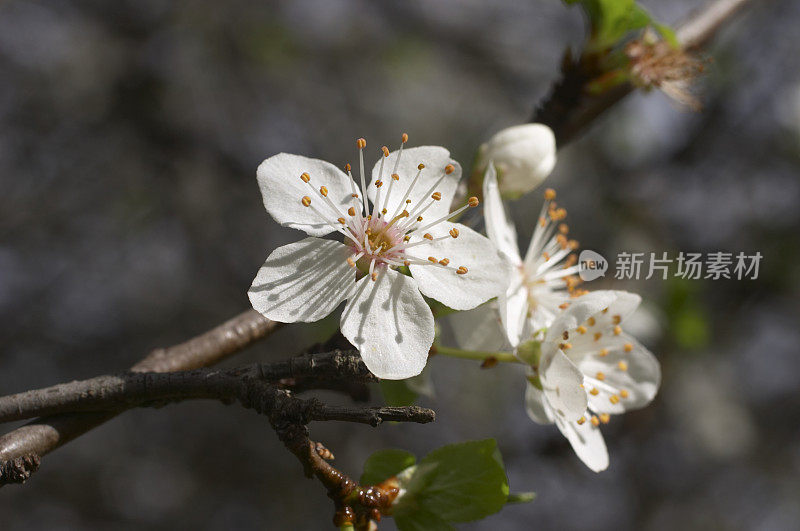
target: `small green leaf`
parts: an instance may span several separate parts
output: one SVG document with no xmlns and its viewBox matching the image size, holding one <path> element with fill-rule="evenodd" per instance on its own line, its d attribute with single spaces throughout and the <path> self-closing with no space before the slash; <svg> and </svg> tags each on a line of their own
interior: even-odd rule
<svg viewBox="0 0 800 531">
<path fill-rule="evenodd" d="M 407 380 L 381 380 L 379 384 L 384 398 L 385 403 L 389 406 L 409 406 L 415 404 L 419 394 L 410 388 Z"/>
<path fill-rule="evenodd" d="M 444 520 L 435 514 L 424 509 L 400 515 L 395 515 L 395 521 L 397 526 L 400 531 L 455 531 L 455 528 L 450 525 Z"/>
<path fill-rule="evenodd" d="M 373 453 L 366 461 L 364 465 L 364 471 L 359 481 L 360 485 L 372 485 L 380 483 L 389 478 L 414 465 L 416 461 L 416 457 L 412 454 L 406 451 L 398 449 L 387 449 Z"/>
<path fill-rule="evenodd" d="M 394 511 L 397 516 L 412 514 L 422 511 L 433 514 L 447 522 L 463 522 L 479 519 L 499 511 L 506 503 L 509 493 L 508 483 L 501 457 L 494 438 L 449 445 L 435 450 L 422 459 L 419 464 L 408 477 L 399 478 L 406 492 L 398 501 Z"/>
<path fill-rule="evenodd" d="M 508 504 L 527 503 L 532 501 L 536 498 L 536 493 L 532 492 L 525 492 L 521 493 L 513 493 L 509 494 L 507 501 Z"/>
</svg>

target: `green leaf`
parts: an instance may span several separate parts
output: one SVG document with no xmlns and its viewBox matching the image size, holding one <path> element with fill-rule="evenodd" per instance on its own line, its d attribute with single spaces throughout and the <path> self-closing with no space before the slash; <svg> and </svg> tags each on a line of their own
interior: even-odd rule
<svg viewBox="0 0 800 531">
<path fill-rule="evenodd" d="M 614 46 L 630 32 L 650 26 L 655 27 L 664 38 L 674 46 L 678 45 L 677 40 L 671 28 L 654 20 L 650 14 L 633 0 L 564 0 L 567 5 L 579 4 L 586 14 L 590 24 L 591 35 L 588 48 L 596 50 L 604 50 Z"/>
<path fill-rule="evenodd" d="M 372 485 L 380 483 L 389 478 L 414 465 L 416 461 L 416 457 L 412 454 L 406 451 L 398 449 L 387 449 L 373 453 L 366 461 L 364 465 L 364 471 L 359 481 L 360 485 Z"/>
<path fill-rule="evenodd" d="M 424 509 L 421 509 L 403 514 L 399 514 L 394 516 L 397 527 L 401 531 L 455 531 L 455 528 L 450 525 L 444 520 L 435 514 Z"/>
<path fill-rule="evenodd" d="M 509 504 L 526 503 L 530 502 L 534 500 L 536 496 L 536 492 L 525 492 L 521 493 L 512 493 L 508 495 L 507 502 Z"/>
<path fill-rule="evenodd" d="M 409 387 L 407 380 L 381 380 L 379 384 L 384 398 L 385 403 L 389 406 L 409 406 L 414 404 L 418 398 L 418 394 Z"/>
<path fill-rule="evenodd" d="M 479 519 L 499 511 L 506 503 L 509 493 L 508 483 L 501 457 L 494 439 L 479 440 L 445 446 L 430 453 L 405 477 L 399 478 L 406 492 L 398 501 L 394 511 L 397 516 L 412 514 L 421 511 L 432 513 L 447 522 L 463 522 Z"/>
</svg>

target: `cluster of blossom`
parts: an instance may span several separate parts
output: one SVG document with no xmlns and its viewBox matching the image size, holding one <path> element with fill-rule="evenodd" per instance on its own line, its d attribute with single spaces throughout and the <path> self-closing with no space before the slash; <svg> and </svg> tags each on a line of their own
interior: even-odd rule
<svg viewBox="0 0 800 531">
<path fill-rule="evenodd" d="M 419 374 L 425 366 L 435 337 L 433 315 L 423 295 L 458 311 L 453 321 L 461 347 L 472 349 L 511 350 L 527 369 L 526 405 L 530 418 L 539 423 L 556 424 L 580 457 L 595 472 L 608 467 L 608 455 L 599 427 L 613 415 L 646 405 L 655 396 L 660 380 L 660 368 L 653 355 L 620 327 L 641 301 L 637 295 L 620 291 L 587 292 L 578 288 L 577 242 L 567 238 L 566 211 L 555 203 L 555 191 L 547 189 L 535 232 L 523 260 L 518 248 L 516 231 L 505 211 L 501 191 L 508 197 L 517 196 L 542 182 L 555 164 L 555 144 L 551 130 L 537 123 L 502 132 L 481 148 L 479 164 L 484 166 L 483 193 L 487 237 L 452 219 L 479 202 L 471 196 L 461 208 L 449 211 L 461 176 L 461 167 L 443 147 L 405 148 L 406 134 L 396 152 L 384 146 L 367 182 L 364 163 L 365 139 L 358 139 L 359 171 L 354 177 L 350 164 L 342 170 L 324 161 L 283 153 L 270 157 L 259 166 L 257 176 L 266 209 L 279 224 L 305 231 L 310 237 L 274 250 L 260 269 L 248 293 L 253 307 L 270 319 L 282 322 L 317 321 L 346 301 L 341 317 L 341 333 L 358 349 L 367 367 L 381 379 L 405 379 Z M 343 241 L 321 238 L 338 231 Z"/>
<path fill-rule="evenodd" d="M 762 257 L 760 252 L 750 255 L 740 252 L 734 256 L 733 252 L 719 252 L 705 253 L 705 261 L 703 253 L 680 252 L 675 259 L 669 257 L 667 252 L 663 252 L 659 258 L 652 251 L 649 255 L 646 279 L 650 279 L 659 272 L 662 279 L 667 280 L 672 263 L 676 266 L 673 273 L 673 277 L 693 280 L 702 279 L 709 279 L 714 280 L 735 278 L 739 280 L 748 279 L 754 280 L 758 278 L 760 264 Z M 615 274 L 615 279 L 639 279 L 642 273 L 642 267 L 645 262 L 645 253 L 632 253 L 622 252 L 617 255 Z"/>
</svg>

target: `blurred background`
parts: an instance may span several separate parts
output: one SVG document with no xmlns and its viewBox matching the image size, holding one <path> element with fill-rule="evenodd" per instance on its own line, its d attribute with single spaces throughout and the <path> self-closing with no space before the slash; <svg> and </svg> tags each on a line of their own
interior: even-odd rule
<svg viewBox="0 0 800 531">
<path fill-rule="evenodd" d="M 356 158 L 355 137 L 394 147 L 406 131 L 411 145 L 444 144 L 467 168 L 478 145 L 502 127 L 525 121 L 557 75 L 562 53 L 584 40 L 581 13 L 554 0 L 418 0 L 371 2 L 367 0 L 207 1 L 4 1 L 0 11 L 0 395 L 125 369 L 154 347 L 171 345 L 198 334 L 248 308 L 246 290 L 269 251 L 300 236 L 268 219 L 255 181 L 255 169 L 264 158 L 284 150 L 343 164 Z M 436 424 L 426 426 L 313 424 L 312 437 L 331 447 L 339 467 L 357 477 L 366 456 L 379 448 L 400 447 L 422 455 L 445 443 L 495 436 L 506 460 L 512 491 L 537 491 L 534 503 L 510 507 L 463 529 L 654 530 L 786 530 L 800 527 L 800 281 L 800 36 L 800 2 L 771 0 L 754 5 L 720 32 L 709 52 L 713 60 L 701 84 L 704 113 L 683 111 L 659 93 L 632 95 L 594 124 L 589 134 L 563 149 L 549 182 L 568 211 L 572 237 L 609 258 L 620 252 L 760 252 L 764 256 L 758 280 L 678 281 L 601 281 L 591 285 L 641 292 L 646 300 L 639 333 L 663 365 L 663 386 L 652 407 L 614 419 L 604 430 L 611 455 L 611 469 L 596 476 L 581 464 L 556 428 L 530 423 L 523 408 L 524 380 L 516 366 L 482 370 L 473 362 L 434 358 L 429 366 L 436 395 L 421 402 L 438 410 Z M 298 462 L 283 448 L 265 420 L 239 408 L 212 403 L 188 403 L 130 412 L 44 458 L 41 470 L 25 485 L 0 490 L 2 529 L 326 529 L 333 513 L 321 485 L 302 476 Z M 227 364 L 285 358 L 333 331 L 336 319 L 311 326 L 291 325 Z M 538 190 L 512 206 L 524 249 L 541 203 Z M 642 3 L 667 24 L 682 20 L 698 1 L 647 1 Z"/>
</svg>

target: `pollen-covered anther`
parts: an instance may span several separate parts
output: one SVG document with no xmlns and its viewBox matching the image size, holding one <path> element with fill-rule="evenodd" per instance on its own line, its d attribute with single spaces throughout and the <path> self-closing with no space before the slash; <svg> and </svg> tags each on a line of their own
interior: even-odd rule
<svg viewBox="0 0 800 531">
<path fill-rule="evenodd" d="M 473 196 L 468 199 L 468 205 L 473 208 L 478 206 L 480 203 L 477 197 L 476 197 Z"/>
<path fill-rule="evenodd" d="M 347 164 L 345 164 L 344 168 L 346 172 L 350 172 L 351 170 L 351 166 L 348 162 Z"/>
<path fill-rule="evenodd" d="M 602 335 L 602 333 L 600 332 L 596 332 L 594 335 L 594 341 L 598 341 L 601 339 Z"/>
<path fill-rule="evenodd" d="M 341 217 L 336 220 L 341 224 L 344 225 L 346 224 L 346 219 L 342 217 Z"/>
<path fill-rule="evenodd" d="M 610 421 L 610 414 L 606 413 L 601 413 L 599 416 L 600 421 L 604 424 L 608 424 Z"/>
<path fill-rule="evenodd" d="M 617 365 L 620 371 L 627 371 L 628 367 L 628 364 L 624 361 L 619 361 Z"/>
<path fill-rule="evenodd" d="M 425 168 L 425 165 L 423 163 L 419 163 L 421 164 L 418 164 L 417 168 L 419 169 L 417 170 L 421 170 Z"/>
<path fill-rule="evenodd" d="M 327 197 L 328 193 L 328 189 L 324 186 L 321 186 L 320 189 L 320 194 L 325 197 Z"/>
<path fill-rule="evenodd" d="M 596 427 L 599 426 L 600 422 L 598 417 L 593 415 L 590 420 L 592 425 Z"/>
<path fill-rule="evenodd" d="M 624 351 L 627 352 L 631 352 L 633 349 L 633 344 L 631 343 L 626 343 L 624 346 Z"/>
<path fill-rule="evenodd" d="M 467 273 L 468 271 L 467 267 L 461 266 L 456 270 L 457 275 L 458 274 L 463 275 Z"/>
<path fill-rule="evenodd" d="M 561 234 L 565 235 L 569 232 L 569 228 L 567 224 L 562 223 L 562 224 L 559 225 L 558 229 Z"/>
<path fill-rule="evenodd" d="M 542 255 L 545 261 L 549 261 L 550 259 L 550 257 L 549 253 L 545 252 L 543 252 Z"/>
<path fill-rule="evenodd" d="M 612 394 L 609 398 L 609 400 L 612 404 L 616 404 L 619 403 L 620 398 L 616 394 Z"/>
<path fill-rule="evenodd" d="M 311 204 L 311 198 L 307 196 L 304 196 L 301 201 L 301 203 L 304 205 L 302 206 L 309 207 Z"/>
<path fill-rule="evenodd" d="M 424 238 L 428 240 L 433 240 L 433 236 L 429 233 L 427 233 L 423 235 L 423 239 Z"/>
<path fill-rule="evenodd" d="M 560 346 L 561 350 L 567 350 L 572 348 L 572 344 L 568 342 L 564 342 L 566 343 L 561 343 Z"/>
<path fill-rule="evenodd" d="M 596 396 L 599 394 L 599 390 L 596 388 L 592 388 L 589 392 L 591 395 Z"/>
<path fill-rule="evenodd" d="M 602 372 L 598 371 L 595 376 L 597 380 L 601 381 L 605 380 L 605 374 Z"/>
<path fill-rule="evenodd" d="M 586 327 L 581 325 L 576 328 L 577 332 L 581 334 L 585 334 L 587 331 Z"/>
<path fill-rule="evenodd" d="M 356 262 L 351 258 L 347 258 L 347 261 L 348 265 L 354 268 L 356 267 Z"/>
<path fill-rule="evenodd" d="M 561 309 L 563 310 L 569 307 L 570 303 L 569 302 L 565 302 L 559 305 L 559 309 Z"/>
<path fill-rule="evenodd" d="M 377 277 L 377 273 L 375 272 L 374 271 L 371 275 L 371 279 L 372 281 L 376 281 Z"/>
<path fill-rule="evenodd" d="M 626 389 L 621 389 L 619 392 L 619 396 L 622 398 L 628 398 L 629 396 L 629 391 L 625 390 Z"/>
<path fill-rule="evenodd" d="M 303 182 L 308 183 L 310 180 L 310 176 L 308 173 L 304 172 L 305 173 L 302 173 L 300 177 L 303 181 Z"/>
<path fill-rule="evenodd" d="M 409 243 L 410 238 L 410 237 L 411 236 L 407 235 L 403 237 L 403 242 L 407 243 L 408 241 Z"/>
<path fill-rule="evenodd" d="M 382 146 L 381 149 L 385 158 L 389 156 L 389 150 L 387 146 Z"/>
<path fill-rule="evenodd" d="M 399 175 L 395 173 L 391 175 L 391 178 L 396 181 L 399 181 Z"/>
<path fill-rule="evenodd" d="M 383 184 L 383 182 L 379 180 L 375 182 L 375 186 L 378 188 L 380 188 Z"/>
<path fill-rule="evenodd" d="M 444 170 L 445 172 L 445 174 L 452 174 L 455 169 L 455 167 L 451 164 L 447 164 L 449 165 L 446 165 Z"/>
<path fill-rule="evenodd" d="M 565 341 L 569 339 L 569 335 L 568 331 L 564 331 L 562 334 L 562 336 Z"/>
<path fill-rule="evenodd" d="M 449 232 L 449 233 L 453 238 L 457 238 L 459 236 L 459 232 L 457 228 L 452 228 Z"/>
<path fill-rule="evenodd" d="M 545 200 L 551 201 L 555 199 L 556 197 L 556 192 L 553 188 L 549 188 L 545 190 L 544 195 Z"/>
<path fill-rule="evenodd" d="M 538 222 L 541 227 L 545 227 L 546 223 L 546 219 L 544 217 L 540 217 L 538 221 Z"/>
<path fill-rule="evenodd" d="M 440 192 L 434 192 L 431 196 L 432 199 L 436 201 L 437 201 L 441 200 L 441 196 L 442 197 Z"/>
<path fill-rule="evenodd" d="M 568 246 L 570 249 L 571 250 L 575 250 L 579 248 L 579 242 L 575 240 L 569 240 L 568 242 Z"/>
<path fill-rule="evenodd" d="M 614 325 L 616 325 L 620 324 L 621 320 L 621 316 L 619 315 L 615 315 L 613 316 L 612 317 L 612 321 Z"/>
<path fill-rule="evenodd" d="M 622 331 L 621 327 L 617 325 L 617 326 L 614 327 L 613 331 L 614 335 L 619 335 L 623 332 Z"/>
<path fill-rule="evenodd" d="M 381 211 L 382 215 L 384 215 L 388 212 L 386 208 L 383 208 Z"/>
<path fill-rule="evenodd" d="M 433 263 L 438 263 L 438 260 L 434 257 L 429 255 L 428 260 L 429 261 Z"/>
<path fill-rule="evenodd" d="M 589 317 L 587 320 L 587 324 L 590 326 L 594 326 L 596 323 L 596 321 L 594 317 Z"/>
<path fill-rule="evenodd" d="M 408 140 L 408 134 L 404 133 L 403 133 L 401 137 L 401 141 L 402 143 L 406 143 Z"/>
<path fill-rule="evenodd" d="M 586 417 L 584 416 L 582 416 L 576 421 L 578 425 L 583 425 L 586 421 Z"/>
<path fill-rule="evenodd" d="M 404 266 L 408 267 L 410 265 L 410 261 L 406 260 L 403 262 Z"/>
<path fill-rule="evenodd" d="M 449 259 L 445 258 L 439 260 L 439 264 L 443 266 L 447 266 L 449 263 Z"/>
<path fill-rule="evenodd" d="M 360 149 L 364 149 L 366 146 L 366 141 L 364 138 L 361 138 L 357 139 L 357 147 Z"/>
<path fill-rule="evenodd" d="M 351 196 L 353 198 L 359 198 L 359 195 L 356 193 L 352 193 Z"/>
<path fill-rule="evenodd" d="M 608 355 L 609 351 L 607 348 L 604 348 L 600 350 L 598 354 L 599 356 L 604 357 Z"/>
<path fill-rule="evenodd" d="M 349 216 L 355 216 L 356 212 L 355 207 L 350 207 L 347 212 Z"/>
</svg>

